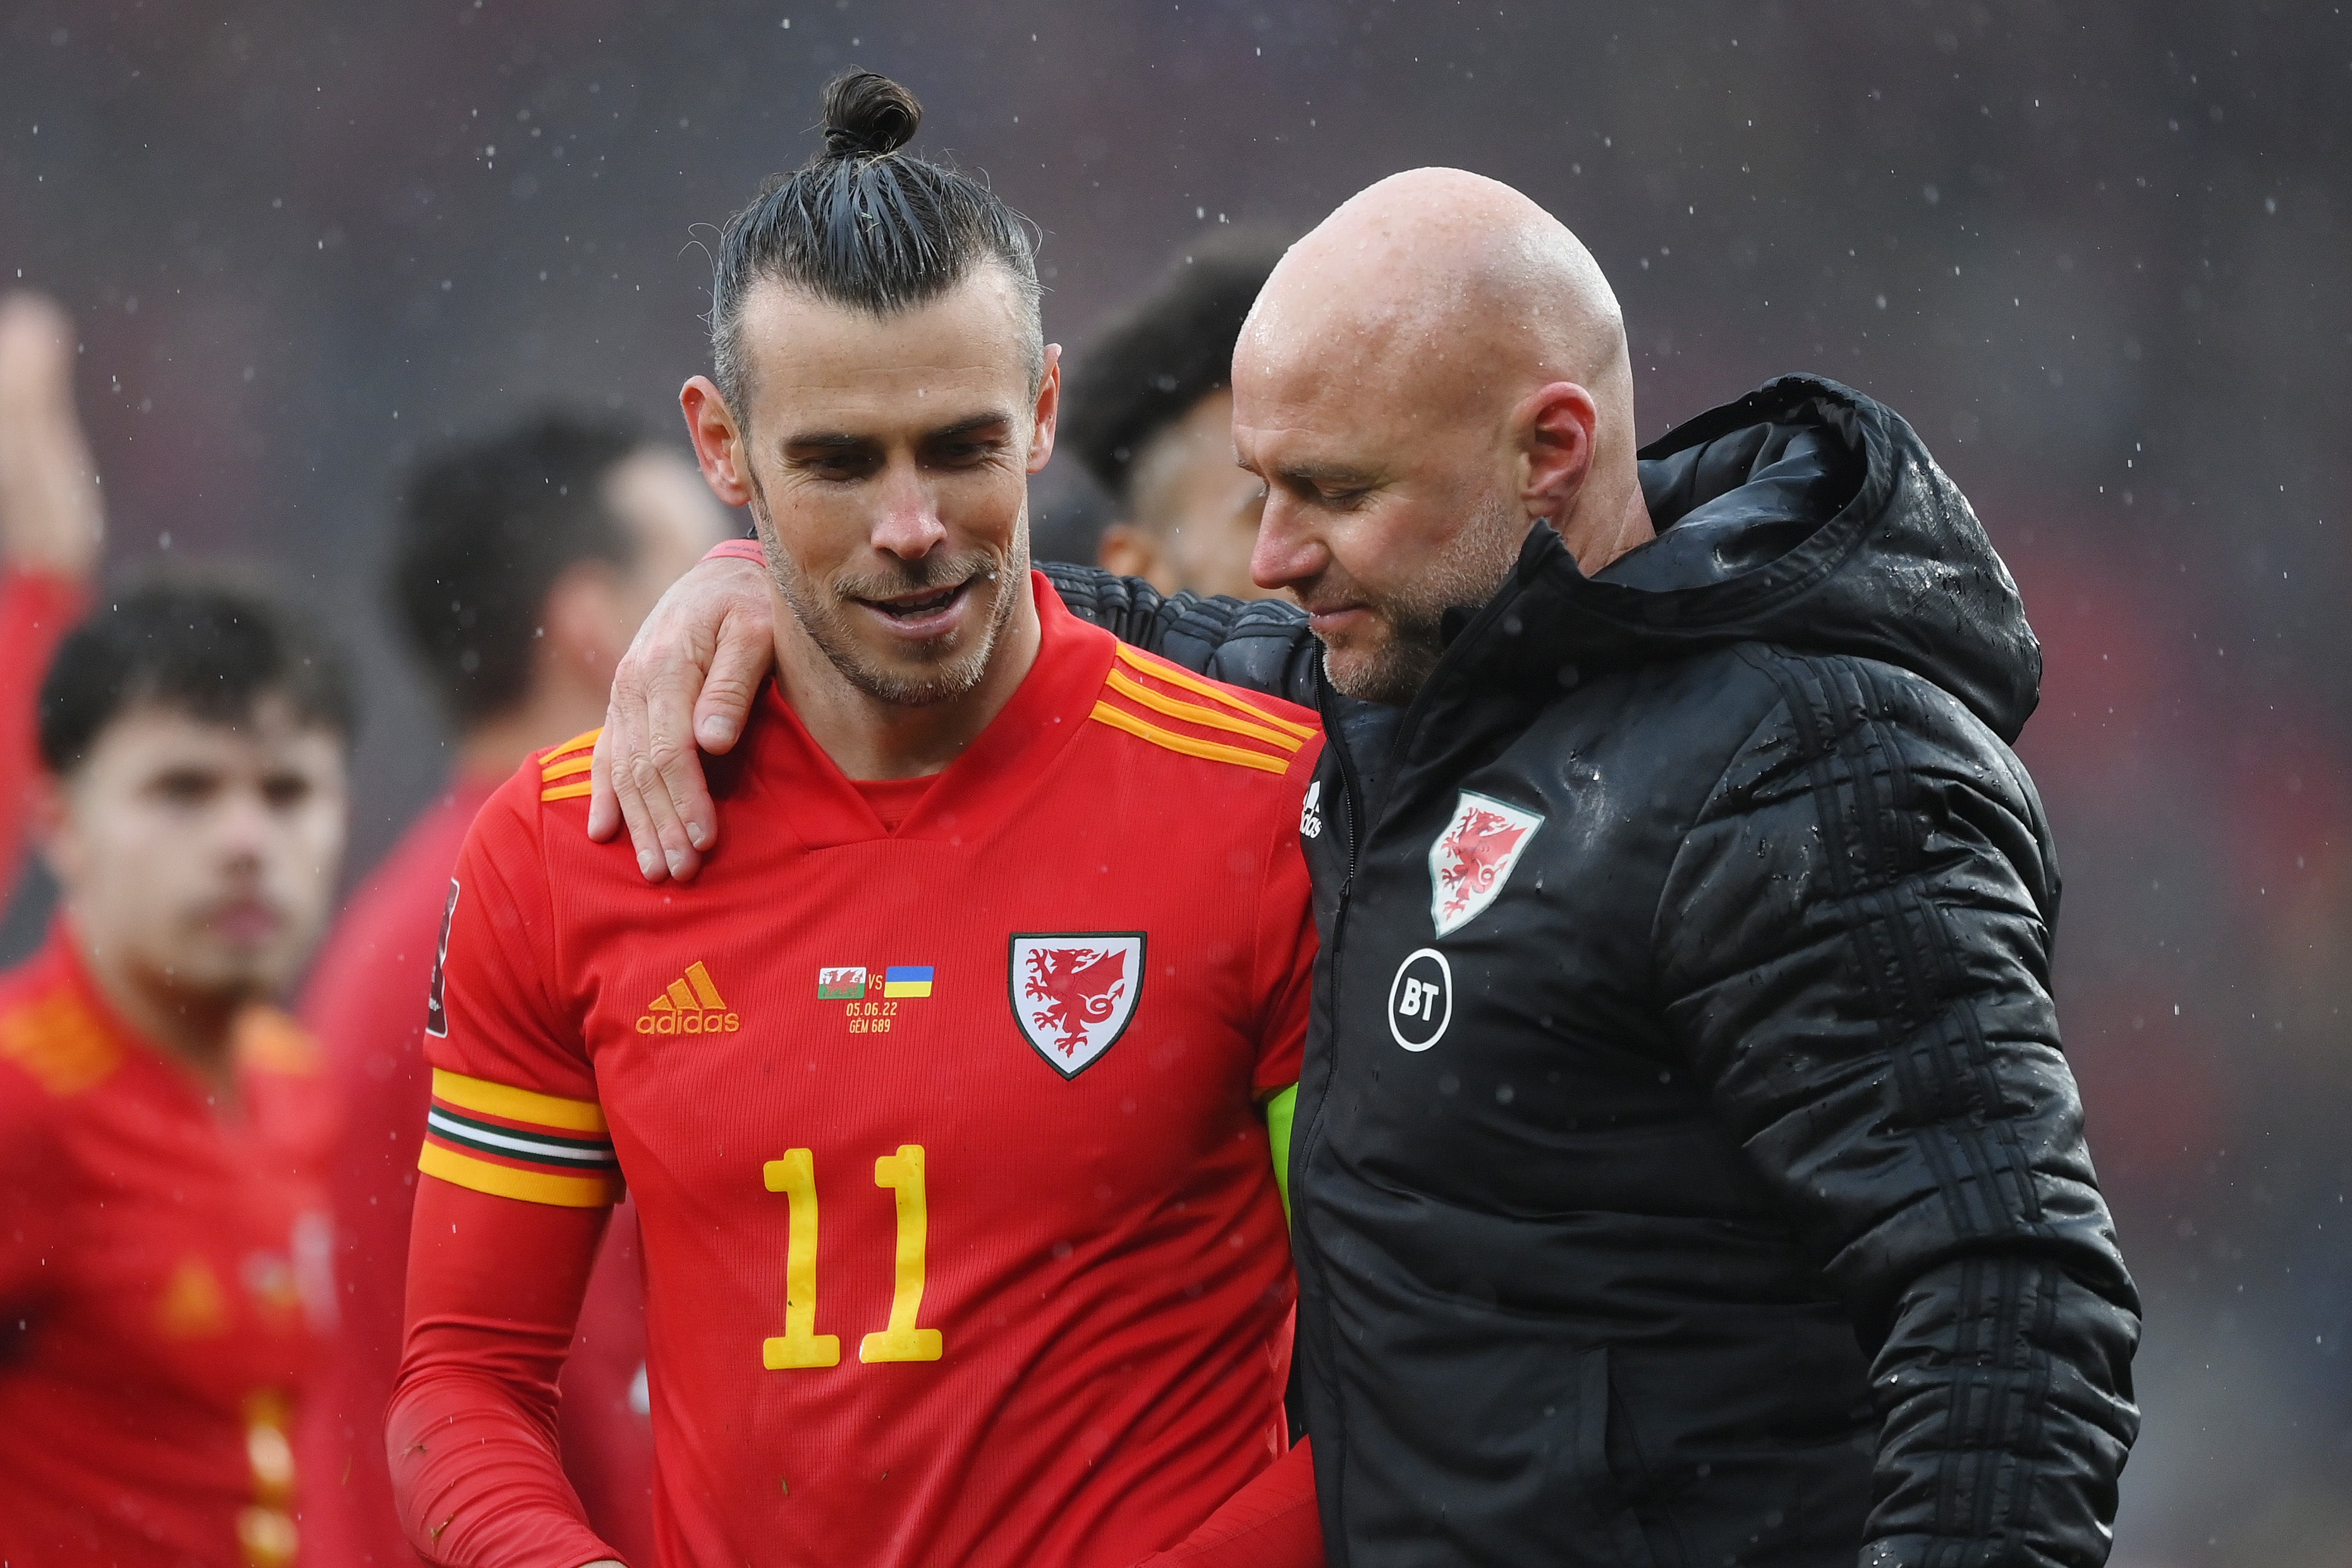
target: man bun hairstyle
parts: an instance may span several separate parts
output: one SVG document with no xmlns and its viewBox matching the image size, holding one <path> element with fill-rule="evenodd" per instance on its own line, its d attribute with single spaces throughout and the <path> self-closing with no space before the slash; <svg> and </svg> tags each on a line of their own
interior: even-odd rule
<svg viewBox="0 0 2352 1568">
<path fill-rule="evenodd" d="M 823 149 L 793 172 L 772 178 L 755 199 L 727 220 L 718 242 L 709 319 L 715 381 L 740 419 L 746 377 L 739 330 L 743 302 L 754 285 L 772 279 L 803 289 L 825 301 L 886 317 L 931 302 L 959 285 L 977 265 L 992 262 L 1005 268 L 1027 313 L 1033 383 L 1043 380 L 1044 365 L 1034 239 L 1026 223 L 977 179 L 902 152 L 921 123 L 921 106 L 908 89 L 878 73 L 853 68 L 835 78 L 824 91 Z"/>
<path fill-rule="evenodd" d="M 833 158 L 889 155 L 911 141 L 921 121 L 921 106 L 906 89 L 878 73 L 854 69 L 836 78 L 826 89 L 824 105 L 826 155 Z"/>
<path fill-rule="evenodd" d="M 331 731 L 348 745 L 356 727 L 353 692 L 344 659 L 311 622 L 267 591 L 232 578 L 185 574 L 157 575 L 109 596 L 63 639 L 44 679 L 38 700 L 37 737 L 42 762 L 52 774 L 65 776 L 79 767 L 109 727 L 134 707 L 157 706 L 230 727 L 248 722 L 267 699 L 283 700 L 299 724 Z"/>
</svg>

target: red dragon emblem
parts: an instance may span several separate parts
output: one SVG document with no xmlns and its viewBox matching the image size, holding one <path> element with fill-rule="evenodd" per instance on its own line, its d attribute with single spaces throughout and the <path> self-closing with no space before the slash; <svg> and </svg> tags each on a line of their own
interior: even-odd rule
<svg viewBox="0 0 2352 1568">
<path fill-rule="evenodd" d="M 1442 842 L 1443 863 L 1439 869 L 1443 912 L 1448 918 L 1461 914 L 1473 899 L 1494 890 L 1497 877 L 1509 863 L 1514 850 L 1530 830 L 1528 824 L 1515 822 L 1492 810 L 1474 806 Z"/>
<path fill-rule="evenodd" d="M 1088 1043 L 1090 1030 L 1112 1019 L 1127 982 L 1127 951 L 1123 946 L 1102 952 L 1073 947 L 1053 948 L 1038 947 L 1027 953 L 1027 972 L 1024 978 L 1024 998 L 1034 1005 L 1029 1009 L 1037 1030 L 1056 1034 L 1055 1043 L 1066 1057 Z"/>
</svg>

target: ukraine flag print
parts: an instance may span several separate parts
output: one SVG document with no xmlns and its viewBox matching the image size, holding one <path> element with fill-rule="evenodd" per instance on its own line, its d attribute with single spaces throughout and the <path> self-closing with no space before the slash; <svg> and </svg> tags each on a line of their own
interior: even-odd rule
<svg viewBox="0 0 2352 1568">
<path fill-rule="evenodd" d="M 930 966 L 892 966 L 885 969 L 883 997 L 887 998 L 929 998 L 932 993 L 934 967 Z"/>
</svg>

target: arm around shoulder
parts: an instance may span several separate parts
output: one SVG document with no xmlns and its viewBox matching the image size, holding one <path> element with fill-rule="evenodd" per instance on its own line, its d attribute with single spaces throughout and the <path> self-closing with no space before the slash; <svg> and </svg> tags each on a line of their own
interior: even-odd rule
<svg viewBox="0 0 2352 1568">
<path fill-rule="evenodd" d="M 1277 696 L 1311 709 L 1318 706 L 1320 649 L 1302 612 L 1288 601 L 1203 596 L 1187 591 L 1167 596 L 1144 580 L 1119 576 L 1101 569 L 1051 561 L 1039 566 L 1073 614 L 1109 631 L 1122 641 L 1227 685 Z"/>
<path fill-rule="evenodd" d="M 718 822 L 699 759 L 701 749 L 723 754 L 735 745 L 773 660 L 773 600 L 763 559 L 752 541 L 732 540 L 721 543 L 667 591 L 637 632 L 614 674 L 606 718 L 593 754 L 588 835 L 603 842 L 625 824 L 646 880 L 689 879 L 717 841 Z"/>
</svg>

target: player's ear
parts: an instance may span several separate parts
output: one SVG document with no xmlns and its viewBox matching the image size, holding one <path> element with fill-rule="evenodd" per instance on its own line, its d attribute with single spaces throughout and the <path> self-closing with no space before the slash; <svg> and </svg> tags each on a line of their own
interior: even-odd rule
<svg viewBox="0 0 2352 1568">
<path fill-rule="evenodd" d="M 1059 345 L 1048 343 L 1043 347 L 1044 370 L 1034 411 L 1033 434 L 1027 466 L 1028 473 L 1036 474 L 1045 467 L 1053 452 L 1057 423 L 1061 384 L 1059 373 L 1061 349 Z"/>
<path fill-rule="evenodd" d="M 30 831 L 40 855 L 59 886 L 69 893 L 79 884 L 84 860 L 81 845 L 74 830 L 71 810 L 71 783 L 43 768 L 26 784 Z"/>
<path fill-rule="evenodd" d="M 689 379 L 681 389 L 679 400 L 698 463 L 711 491 L 730 508 L 747 506 L 752 497 L 744 443 L 735 416 L 719 390 L 708 377 L 698 375 Z"/>
<path fill-rule="evenodd" d="M 1528 395 L 1513 413 L 1513 434 L 1519 450 L 1519 475 L 1522 501 L 1528 515 L 1558 525 L 1570 514 L 1592 467 L 1598 412 L 1595 401 L 1586 389 L 1570 382 L 1549 383 Z"/>
</svg>

